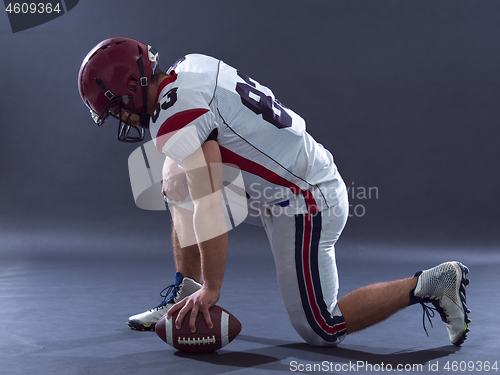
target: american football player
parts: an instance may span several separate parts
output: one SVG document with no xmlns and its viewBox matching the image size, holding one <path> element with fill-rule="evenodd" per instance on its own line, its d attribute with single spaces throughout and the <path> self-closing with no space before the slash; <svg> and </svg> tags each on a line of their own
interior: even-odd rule
<svg viewBox="0 0 500 375">
<path fill-rule="evenodd" d="M 163 301 L 158 306 L 129 318 L 128 327 L 138 330 L 153 330 L 156 322 L 165 314 L 169 317 L 178 310 L 177 325 L 187 318 L 192 331 L 196 331 L 195 318 L 201 312 L 210 328 L 212 324 L 208 310 L 219 301 L 228 248 L 228 222 L 223 191 L 224 165 L 236 166 L 242 173 L 247 201 L 253 216 L 258 217 L 268 236 L 275 261 L 281 296 L 293 327 L 307 343 L 317 346 L 336 346 L 349 334 L 382 321 L 406 306 L 420 303 L 429 314 L 428 308 L 437 309 L 445 323 L 451 342 L 459 346 L 465 340 L 469 322 L 465 294 L 467 267 L 456 261 L 444 263 L 405 279 L 369 285 L 338 299 L 338 278 L 335 257 L 335 245 L 346 223 L 348 212 L 347 190 L 331 153 L 307 133 L 304 119 L 277 99 L 271 90 L 245 73 L 216 58 L 198 54 L 191 54 L 181 58 L 165 71 L 158 67 L 158 54 L 154 48 L 131 38 L 116 37 L 104 40 L 90 51 L 81 65 L 78 82 L 81 97 L 99 127 L 111 116 L 118 120 L 118 140 L 127 142 L 142 141 L 148 128 L 158 151 L 166 155 L 163 170 L 163 195 L 174 208 L 172 238 L 176 272 L 174 284 L 166 289 Z"/>
</svg>

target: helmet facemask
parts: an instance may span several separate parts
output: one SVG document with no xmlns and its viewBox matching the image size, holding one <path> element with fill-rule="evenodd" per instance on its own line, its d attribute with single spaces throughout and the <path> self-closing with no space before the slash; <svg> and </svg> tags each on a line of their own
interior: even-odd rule
<svg viewBox="0 0 500 375">
<path fill-rule="evenodd" d="M 145 125 L 141 122 L 141 126 L 134 125 L 130 123 L 131 116 L 134 114 L 138 115 L 142 119 L 144 110 L 140 112 L 134 111 L 134 104 L 132 96 L 123 96 L 112 99 L 101 112 L 99 115 L 92 111 L 91 112 L 93 118 L 97 125 L 102 126 L 110 115 L 119 121 L 117 136 L 117 140 L 124 142 L 139 142 L 144 140 L 145 130 L 149 125 L 149 114 L 148 119 Z M 136 132 L 136 135 L 131 135 L 129 131 L 134 130 L 132 133 Z"/>
</svg>

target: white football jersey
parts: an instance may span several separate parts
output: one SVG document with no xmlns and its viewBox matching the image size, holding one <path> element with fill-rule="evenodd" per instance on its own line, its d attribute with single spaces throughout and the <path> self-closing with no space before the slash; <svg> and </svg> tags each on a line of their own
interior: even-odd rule
<svg viewBox="0 0 500 375">
<path fill-rule="evenodd" d="M 184 159 L 195 151 L 208 139 L 215 139 L 220 147 L 223 163 L 237 166 L 242 172 L 247 198 L 265 205 L 287 206 L 290 213 L 312 212 L 336 205 L 347 191 L 330 152 L 312 138 L 306 131 L 305 121 L 301 117 L 278 101 L 270 89 L 260 84 L 243 73 L 219 60 L 204 55 L 192 54 L 181 59 L 168 70 L 172 75 L 163 81 L 158 92 L 157 103 L 150 122 L 150 132 L 158 150 L 182 166 Z"/>
</svg>

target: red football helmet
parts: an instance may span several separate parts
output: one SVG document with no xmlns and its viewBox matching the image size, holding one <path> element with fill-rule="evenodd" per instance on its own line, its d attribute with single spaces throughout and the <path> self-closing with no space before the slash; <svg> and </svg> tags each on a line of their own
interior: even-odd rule
<svg viewBox="0 0 500 375">
<path fill-rule="evenodd" d="M 125 37 L 114 37 L 102 41 L 91 50 L 85 58 L 79 71 L 78 84 L 81 98 L 91 111 L 92 116 L 97 125 L 101 126 L 110 114 L 119 120 L 119 125 L 117 139 L 126 142 L 135 142 L 144 140 L 144 131 L 149 127 L 149 116 L 147 112 L 147 93 L 150 80 L 158 65 L 158 53 L 153 48 L 133 39 Z M 139 114 L 141 123 L 140 127 L 128 123 L 132 114 Z M 128 84 L 130 80 L 135 80 L 138 84 L 136 92 L 129 89 Z M 135 136 L 128 134 L 133 127 L 139 134 Z M 122 119 L 122 111 L 128 115 L 127 119 Z"/>
</svg>

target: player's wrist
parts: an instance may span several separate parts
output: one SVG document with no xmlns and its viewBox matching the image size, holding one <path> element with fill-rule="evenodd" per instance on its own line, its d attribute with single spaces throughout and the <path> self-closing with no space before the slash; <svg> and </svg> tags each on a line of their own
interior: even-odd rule
<svg viewBox="0 0 500 375">
<path fill-rule="evenodd" d="M 218 299 L 219 296 L 220 298 L 220 291 L 222 286 L 222 282 L 217 282 L 211 281 L 213 282 L 208 281 L 204 281 L 202 288 L 204 291 L 209 293 Z"/>
</svg>

